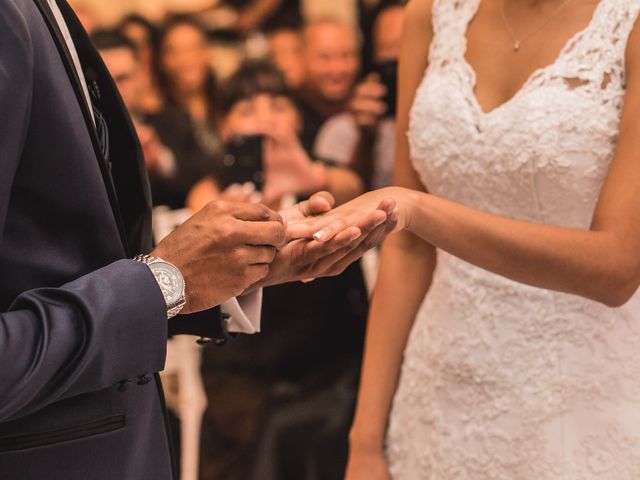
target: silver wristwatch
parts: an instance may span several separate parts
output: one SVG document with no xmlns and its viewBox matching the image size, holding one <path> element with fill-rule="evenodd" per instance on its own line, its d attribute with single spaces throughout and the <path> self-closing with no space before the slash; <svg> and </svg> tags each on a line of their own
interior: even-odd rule
<svg viewBox="0 0 640 480">
<path fill-rule="evenodd" d="M 167 309 L 167 318 L 169 319 L 175 316 L 179 313 L 186 303 L 184 278 L 178 269 L 174 265 L 159 258 L 148 255 L 138 255 L 133 259 L 147 265 L 151 270 L 160 288 L 166 303 Z"/>
</svg>

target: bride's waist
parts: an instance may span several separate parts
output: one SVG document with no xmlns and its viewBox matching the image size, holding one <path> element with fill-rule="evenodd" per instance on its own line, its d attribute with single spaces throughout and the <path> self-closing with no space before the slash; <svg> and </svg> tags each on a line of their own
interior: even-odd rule
<svg viewBox="0 0 640 480">
<path fill-rule="evenodd" d="M 510 307 L 511 311 L 526 310 L 531 314 L 530 308 L 541 314 L 545 313 L 555 315 L 570 311 L 595 312 L 608 316 L 615 312 L 640 311 L 640 291 L 636 293 L 626 305 L 617 310 L 580 296 L 528 285 L 478 267 L 438 249 L 437 265 L 427 298 L 436 296 L 441 304 L 443 300 L 452 308 L 465 305 L 471 308 L 482 308 L 487 305 L 501 304 Z"/>
<path fill-rule="evenodd" d="M 444 283 L 456 287 L 472 286 L 481 287 L 488 289 L 496 289 L 501 292 L 517 291 L 540 295 L 545 295 L 547 290 L 535 287 L 516 281 L 474 265 L 441 250 L 438 250 L 437 265 L 433 280 L 433 284 Z"/>
</svg>

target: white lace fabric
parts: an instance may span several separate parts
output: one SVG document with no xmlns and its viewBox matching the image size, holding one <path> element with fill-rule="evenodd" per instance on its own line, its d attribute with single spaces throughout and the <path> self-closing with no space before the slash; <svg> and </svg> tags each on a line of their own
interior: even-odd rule
<svg viewBox="0 0 640 480">
<path fill-rule="evenodd" d="M 640 480 L 640 294 L 636 294 L 624 307 L 612 309 L 586 299 L 523 285 L 480 269 L 440 251 L 434 279 L 411 332 L 390 421 L 387 452 L 394 480 Z M 426 187 L 434 194 L 479 209 L 517 219 L 578 228 L 589 228 L 595 205 L 615 148 L 625 90 L 625 48 L 640 9 L 640 0 L 601 0 L 589 25 L 570 40 L 554 63 L 534 73 L 512 99 L 485 114 L 474 96 L 475 72 L 465 60 L 467 28 L 481 0 L 438 0 L 433 7 L 434 36 L 429 53 L 429 66 L 417 92 L 410 116 L 409 142 L 414 165 Z"/>
</svg>

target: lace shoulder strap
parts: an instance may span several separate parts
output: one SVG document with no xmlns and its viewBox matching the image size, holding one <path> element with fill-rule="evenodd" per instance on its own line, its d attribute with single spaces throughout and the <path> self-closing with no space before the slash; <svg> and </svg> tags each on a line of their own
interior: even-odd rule
<svg viewBox="0 0 640 480">
<path fill-rule="evenodd" d="M 638 18 L 640 11 L 640 0 L 601 0 L 598 5 L 588 26 L 567 43 L 553 67 L 547 71 L 540 74 L 539 82 L 551 77 L 570 77 L 579 85 L 583 85 L 587 88 L 597 88 L 602 91 L 608 91 L 612 93 L 624 88 L 625 76 L 625 55 L 628 38 Z"/>
<path fill-rule="evenodd" d="M 636 23 L 640 10 L 640 0 L 601 0 L 594 15 L 592 37 L 595 41 L 603 45 L 612 45 L 614 51 L 619 54 L 624 54 L 628 38 Z"/>
<path fill-rule="evenodd" d="M 433 37 L 429 53 L 429 60 L 430 64 L 436 64 L 446 62 L 464 55 L 466 48 L 466 31 L 469 23 L 477 11 L 481 0 L 434 0 L 432 12 L 432 17 Z"/>
</svg>

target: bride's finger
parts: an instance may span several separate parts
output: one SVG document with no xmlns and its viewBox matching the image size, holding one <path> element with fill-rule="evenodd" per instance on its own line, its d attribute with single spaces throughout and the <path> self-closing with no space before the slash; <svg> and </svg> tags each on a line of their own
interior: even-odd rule
<svg viewBox="0 0 640 480">
<path fill-rule="evenodd" d="M 341 233 L 332 240 L 325 242 L 310 241 L 305 246 L 305 258 L 309 259 L 309 269 L 306 273 L 312 278 L 325 275 L 326 270 L 358 247 L 361 242 L 362 235 L 358 232 L 356 236 L 356 230 L 348 229 Z M 348 235 L 349 231 L 353 234 Z"/>
<path fill-rule="evenodd" d="M 311 217 L 307 217 L 297 222 L 288 224 L 287 229 L 287 237 L 290 239 L 314 239 L 313 235 L 321 229 L 331 224 L 336 218 L 330 211 L 328 214 Z"/>
<path fill-rule="evenodd" d="M 359 238 L 363 234 L 360 228 L 353 226 L 351 226 L 342 231 L 335 235 L 334 240 L 338 242 L 346 241 L 350 242 L 354 241 Z"/>
<path fill-rule="evenodd" d="M 357 221 L 360 219 L 349 219 L 341 218 L 321 228 L 313 233 L 313 238 L 319 241 L 327 241 L 349 226 L 356 226 L 364 231 L 375 228 L 385 222 L 390 214 L 382 210 L 375 210 L 367 215 L 362 221 Z"/>
<path fill-rule="evenodd" d="M 339 218 L 318 230 L 313 233 L 313 238 L 318 241 L 323 242 L 329 241 L 342 231 L 351 226 L 345 218 Z"/>
<path fill-rule="evenodd" d="M 356 242 L 351 243 L 348 247 L 342 249 L 339 254 L 334 255 L 325 262 L 325 276 L 332 276 L 340 274 L 351 264 L 360 258 L 364 253 L 380 243 L 390 232 L 385 225 L 380 225 L 370 232 L 361 236 Z"/>
<path fill-rule="evenodd" d="M 314 239 L 320 242 L 325 242 L 331 240 L 340 232 L 351 226 L 355 226 L 362 230 L 371 229 L 385 221 L 388 216 L 386 212 L 381 210 L 376 210 L 367 214 L 357 212 L 353 212 L 349 214 L 329 212 L 325 215 L 320 215 L 316 217 L 310 217 L 305 220 L 287 225 L 287 237 L 290 239 Z"/>
</svg>

